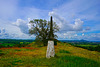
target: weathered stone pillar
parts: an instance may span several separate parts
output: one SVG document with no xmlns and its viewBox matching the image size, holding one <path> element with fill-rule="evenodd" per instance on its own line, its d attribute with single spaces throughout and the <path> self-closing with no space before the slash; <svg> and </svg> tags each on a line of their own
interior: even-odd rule
<svg viewBox="0 0 100 67">
<path fill-rule="evenodd" d="M 55 55 L 54 42 L 55 41 L 49 40 L 48 43 L 47 49 L 46 58 L 54 57 Z"/>
<path fill-rule="evenodd" d="M 51 21 L 50 26 L 49 39 L 47 49 L 46 58 L 54 57 L 55 53 L 54 46 L 54 40 L 53 42 L 54 38 L 53 29 L 53 24 L 52 17 L 51 15 L 50 21 L 50 23 Z"/>
</svg>

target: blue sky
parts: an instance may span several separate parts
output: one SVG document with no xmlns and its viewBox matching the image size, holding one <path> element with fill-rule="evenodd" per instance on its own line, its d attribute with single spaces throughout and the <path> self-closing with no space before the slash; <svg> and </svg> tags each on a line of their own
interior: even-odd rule
<svg viewBox="0 0 100 67">
<path fill-rule="evenodd" d="M 28 31 L 30 27 L 29 22 L 30 20 L 38 18 L 39 19 L 44 19 L 49 20 L 49 19 L 51 15 L 53 16 L 53 20 L 59 25 L 60 29 L 60 31 L 56 33 L 58 35 L 58 39 L 76 40 L 85 39 L 85 40 L 94 41 L 100 41 L 100 6 L 100 1 L 98 0 L 65 0 L 0 0 L 0 39 L 4 38 L 15 39 L 35 39 L 35 35 L 29 36 Z"/>
</svg>

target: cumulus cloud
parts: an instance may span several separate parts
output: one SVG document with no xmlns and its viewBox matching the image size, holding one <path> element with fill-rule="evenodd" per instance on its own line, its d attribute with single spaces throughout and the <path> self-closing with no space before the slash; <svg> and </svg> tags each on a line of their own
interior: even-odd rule
<svg viewBox="0 0 100 67">
<path fill-rule="evenodd" d="M 83 33 L 78 33 L 73 31 L 69 31 L 65 33 L 56 33 L 61 41 L 61 39 L 74 40 L 81 40 L 82 39 L 90 41 L 100 41 L 100 33 L 91 33 L 87 34 Z"/>
<path fill-rule="evenodd" d="M 75 19 L 75 24 L 73 26 L 73 30 L 80 31 L 84 30 L 83 29 L 82 24 L 83 26 L 83 21 L 82 21 L 79 19 Z"/>
<path fill-rule="evenodd" d="M 0 29 L 0 34 L 1 34 L 5 33 L 5 29 L 3 28 Z"/>
<path fill-rule="evenodd" d="M 19 4 L 19 0 L 0 0 L 0 38 L 29 38 L 33 37 L 31 36 L 28 35 L 28 31 L 30 27 L 30 25 L 28 23 L 30 20 L 31 17 L 32 19 L 39 18 L 48 19 L 47 13 L 48 15 L 48 12 L 50 16 L 52 15 L 54 19 L 55 23 L 56 21 L 60 28 L 60 30 L 57 34 L 59 38 L 60 39 L 64 39 L 62 38 L 69 39 L 83 39 L 94 40 L 92 39 L 96 40 L 100 40 L 100 33 L 94 33 L 92 32 L 91 34 L 90 30 L 93 31 L 99 30 L 100 26 L 100 23 L 98 23 L 100 21 L 99 16 L 99 6 L 100 2 L 93 0 L 91 2 L 87 3 L 89 0 L 73 0 L 65 2 L 57 7 L 53 8 L 53 10 L 51 13 L 49 9 L 40 9 L 35 7 L 34 5 L 34 3 L 31 7 L 26 5 L 24 6 L 23 6 Z M 27 18 L 29 19 L 27 20 L 21 20 L 24 19 L 25 19 Z M 13 25 L 10 24 L 14 21 Z M 88 32 L 90 34 L 84 34 Z M 17 18 L 21 18 L 23 19 L 19 19 Z M 92 9 L 90 8 L 93 7 Z M 98 22 L 94 22 L 97 21 L 98 21 Z M 34 39 L 34 34 L 33 36 Z M 29 16 L 30 18 L 28 18 Z M 17 21 L 14 20 L 16 20 L 17 19 Z M 3 19 L 3 23 L 2 21 Z M 83 25 L 84 23 L 84 27 Z M 94 8 L 95 7 L 97 8 Z M 88 27 L 89 26 L 91 27 Z"/>
<path fill-rule="evenodd" d="M 16 38 L 20 38 L 27 39 L 25 38 L 30 39 L 34 39 L 36 37 L 33 35 L 30 36 L 29 34 L 29 30 L 31 25 L 30 26 L 29 21 L 32 19 L 28 18 L 28 20 L 17 19 L 17 21 L 13 23 L 13 25 L 19 28 L 21 33 L 19 34 L 21 35 L 15 34 L 10 34 L 12 35 Z"/>
<path fill-rule="evenodd" d="M 16 19 L 18 20 L 14 23 L 12 24 L 20 28 L 21 32 L 26 34 L 30 33 L 28 32 L 29 30 L 28 23 L 24 20 L 20 19 Z"/>
<path fill-rule="evenodd" d="M 100 41 L 100 33 L 90 33 L 88 34 L 83 36 L 79 36 L 82 38 L 86 40 L 93 41 Z"/>
<path fill-rule="evenodd" d="M 22 39 L 20 38 L 27 39 L 34 39 L 36 37 L 34 35 L 30 36 L 26 34 L 22 33 L 11 33 L 7 30 L 4 28 L 0 28 L 0 39 Z"/>
<path fill-rule="evenodd" d="M 98 0 L 95 2 L 95 0 L 89 1 L 89 0 L 71 0 L 72 1 L 66 2 L 62 5 L 60 7 L 57 7 L 57 8 L 53 9 L 54 12 L 56 12 L 58 14 L 67 18 L 67 20 L 72 21 L 73 18 L 80 18 L 80 19 L 85 19 L 85 20 L 94 20 L 96 21 L 99 20 L 99 17 L 98 14 L 99 14 L 99 5 L 100 5 L 100 3 L 98 2 L 99 0 Z M 91 7 L 94 7 L 91 9 Z M 95 6 L 96 8 L 94 8 Z M 88 3 L 89 2 L 89 3 Z M 94 2 L 95 2 L 95 3 Z M 84 4 L 85 4 L 85 5 Z M 84 5 L 84 6 L 83 5 Z"/>
<path fill-rule="evenodd" d="M 84 34 L 85 33 L 90 30 L 90 27 L 83 28 L 83 26 L 84 22 L 80 19 L 77 19 L 73 20 L 73 23 L 68 21 L 63 17 L 59 16 L 58 14 L 53 11 L 51 12 L 49 12 L 49 16 L 53 16 L 54 20 L 58 25 L 60 27 L 60 31 L 57 33 L 56 34 L 58 35 L 59 39 L 74 39 L 74 40 L 78 39 L 79 40 L 84 38 L 85 37 L 86 38 Z"/>
<path fill-rule="evenodd" d="M 69 32 L 61 33 L 55 33 L 58 35 L 59 39 L 78 39 L 77 36 L 78 36 L 76 32 L 74 31 L 67 31 Z"/>
<path fill-rule="evenodd" d="M 82 31 L 83 29 L 83 24 L 84 22 L 80 19 L 76 19 L 74 20 L 74 24 L 72 24 L 72 23 L 67 21 L 62 17 L 61 17 L 54 12 L 49 12 L 49 15 L 54 17 L 54 21 L 57 22 L 57 23 L 61 29 L 59 30 L 64 31 Z"/>
<path fill-rule="evenodd" d="M 9 35 L 5 29 L 6 28 L 1 28 L 0 31 L 0 38 L 8 38 Z"/>
</svg>

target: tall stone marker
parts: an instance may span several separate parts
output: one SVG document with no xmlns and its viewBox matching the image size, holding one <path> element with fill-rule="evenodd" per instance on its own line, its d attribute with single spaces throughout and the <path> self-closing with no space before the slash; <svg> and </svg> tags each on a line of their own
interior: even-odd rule
<svg viewBox="0 0 100 67">
<path fill-rule="evenodd" d="M 54 41 L 48 41 L 47 51 L 46 58 L 54 57 L 55 53 L 54 46 Z"/>
<path fill-rule="evenodd" d="M 49 32 L 50 36 L 49 34 L 50 38 L 49 39 L 51 40 L 48 40 L 48 44 L 47 49 L 46 58 L 54 57 L 55 55 L 54 43 L 53 39 L 54 40 L 53 30 L 53 26 L 52 15 L 51 18 L 50 23 L 51 21 L 50 26 L 50 34 Z"/>
</svg>

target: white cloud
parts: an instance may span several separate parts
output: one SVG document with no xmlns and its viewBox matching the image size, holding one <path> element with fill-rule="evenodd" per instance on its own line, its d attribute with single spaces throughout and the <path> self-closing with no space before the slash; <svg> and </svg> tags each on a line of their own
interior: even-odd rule
<svg viewBox="0 0 100 67">
<path fill-rule="evenodd" d="M 95 1 L 95 0 L 89 1 L 89 0 L 71 0 L 70 2 L 66 2 L 66 3 L 64 3 L 63 5 L 60 6 L 60 7 L 58 7 L 53 10 L 53 12 L 54 12 L 58 14 L 61 16 L 65 17 L 68 21 L 73 21 L 75 18 L 86 19 L 86 20 L 95 20 L 96 21 L 96 20 L 99 20 L 99 17 L 97 16 L 99 14 L 98 8 L 99 8 L 99 4 L 100 4 L 98 1 Z M 97 7 L 95 8 L 95 7 Z M 94 3 L 95 2 L 95 3 Z M 85 5 L 84 4 L 85 4 Z M 92 7 L 93 7 L 93 8 Z M 92 9 L 91 8 L 92 8 Z"/>
<path fill-rule="evenodd" d="M 7 32 L 4 28 L 1 28 L 0 31 L 0 38 L 8 38 L 9 34 Z"/>
<path fill-rule="evenodd" d="M 0 29 L 0 34 L 1 34 L 5 33 L 5 29 L 3 28 Z"/>
<path fill-rule="evenodd" d="M 93 41 L 100 41 L 100 33 L 92 33 L 88 34 L 80 37 L 86 40 Z"/>
<path fill-rule="evenodd" d="M 58 39 L 62 39 L 73 40 L 81 40 L 82 39 L 90 41 L 100 41 L 100 33 L 91 33 L 87 34 L 74 32 L 70 31 L 69 31 L 65 33 L 55 33 L 58 35 Z"/>
<path fill-rule="evenodd" d="M 99 13 L 97 9 L 98 9 L 98 7 L 96 8 L 91 9 L 91 7 L 96 6 L 100 3 L 96 2 L 94 1 L 96 0 L 92 0 L 92 1 L 88 3 L 87 4 L 88 0 L 71 0 L 73 1 L 69 1 L 69 2 L 62 5 L 61 6 L 54 9 L 50 12 L 49 11 L 49 16 L 53 16 L 55 22 L 57 22 L 57 23 L 61 29 L 60 28 L 60 32 L 57 33 L 59 34 L 57 34 L 60 39 L 64 39 L 62 38 L 69 39 L 88 39 L 88 40 L 92 38 L 93 37 L 93 33 L 89 34 L 84 34 L 86 33 L 90 31 L 92 31 L 90 30 L 94 28 L 92 27 L 93 28 L 88 27 L 94 24 L 91 23 L 93 22 L 89 23 L 90 21 L 97 21 L 98 20 L 98 16 L 97 16 Z M 72 31 L 74 32 L 72 33 L 68 33 L 68 32 Z M 88 38 L 88 35 L 91 35 L 91 37 L 89 36 Z M 96 24 L 94 26 L 96 25 L 96 29 L 97 27 L 97 26 Z M 98 30 L 99 29 L 99 25 L 98 26 Z M 98 23 L 97 24 L 99 23 L 96 22 L 94 23 Z"/>
<path fill-rule="evenodd" d="M 99 15 L 98 6 L 99 8 L 98 4 L 100 4 L 98 1 L 92 0 L 93 1 L 85 0 L 74 0 L 68 1 L 61 5 L 58 6 L 60 7 L 56 7 L 51 11 L 47 9 L 48 10 L 41 9 L 35 8 L 33 4 L 30 8 L 30 6 L 20 6 L 18 3 L 19 0 L 0 0 L 0 29 L 3 29 L 1 30 L 0 31 L 1 32 L 3 33 L 1 34 L 0 32 L 0 37 L 5 38 L 9 37 L 10 38 L 30 38 L 33 36 L 29 36 L 28 34 L 28 30 L 30 27 L 31 26 L 27 23 L 32 19 L 40 18 L 44 19 L 48 19 L 49 18 L 47 14 L 52 15 L 54 19 L 55 23 L 56 21 L 57 23 L 61 29 L 60 30 L 57 35 L 58 35 L 59 38 L 72 39 L 87 39 L 89 40 L 98 38 L 99 41 L 100 39 L 100 35 L 96 33 L 96 34 L 86 34 L 84 33 L 91 31 L 89 30 L 94 31 L 99 30 L 100 26 L 100 24 L 96 22 L 95 23 L 95 25 L 92 24 L 92 22 L 90 23 L 89 24 L 88 19 L 89 21 L 94 20 L 92 21 L 97 21 L 100 20 Z M 86 28 L 85 25 L 83 27 L 83 23 L 84 24 L 87 24 Z M 12 24 L 13 20 L 14 22 L 15 21 L 13 26 Z M 89 26 L 93 27 L 91 28 L 87 26 Z M 5 34 L 3 31 L 3 30 L 5 30 Z M 28 20 L 24 20 L 26 19 L 28 18 Z M 17 20 L 17 21 L 14 20 L 18 19 Z M 77 34 L 80 33 L 80 35 Z M 17 18 L 22 18 L 20 19 Z M 33 35 L 34 38 L 35 36 Z M 85 22 L 86 20 L 87 22 Z M 85 36 L 82 36 L 83 35 Z"/>
<path fill-rule="evenodd" d="M 55 33 L 57 34 L 59 39 L 78 39 L 77 36 L 78 36 L 76 32 L 74 31 L 67 31 L 69 32 L 61 33 Z"/>
<path fill-rule="evenodd" d="M 16 26 L 20 29 L 21 33 L 22 34 L 16 37 L 23 38 L 35 38 L 35 36 L 34 35 L 30 36 L 29 33 L 30 26 L 29 21 L 32 19 L 28 18 L 27 20 L 17 19 L 17 21 L 12 24 Z"/>
<path fill-rule="evenodd" d="M 0 22 L 0 38 L 4 38 L 15 39 L 22 39 L 20 38 L 25 39 L 33 39 L 36 37 L 34 35 L 30 36 L 29 37 L 28 30 L 28 22 L 30 21 L 27 20 L 17 19 L 17 21 L 12 24 L 7 21 L 9 23 L 3 24 L 3 22 L 6 22 L 4 21 L 3 20 L 1 24 Z"/>
<path fill-rule="evenodd" d="M 22 39 L 20 38 L 25 39 L 34 39 L 36 37 L 34 35 L 30 36 L 27 34 L 22 33 L 16 30 L 16 32 L 13 31 L 14 33 L 9 32 L 9 30 L 7 30 L 3 28 L 4 29 L 0 29 L 0 39 Z M 16 33 L 17 32 L 19 33 Z"/>
<path fill-rule="evenodd" d="M 81 35 L 84 36 L 84 33 Z"/>
<path fill-rule="evenodd" d="M 73 26 L 73 30 L 80 31 L 84 30 L 83 29 L 82 24 L 83 26 L 83 21 L 82 21 L 79 19 L 75 19 L 75 24 Z"/>
<path fill-rule="evenodd" d="M 82 31 L 83 30 L 83 26 L 81 25 L 83 25 L 83 21 L 80 19 L 75 19 L 75 23 L 73 25 L 71 22 L 67 22 L 63 17 L 61 17 L 55 13 L 53 12 L 49 12 L 49 15 L 54 17 L 54 21 L 57 22 L 57 23 L 61 29 L 59 30 L 67 32 L 65 31 Z"/>
<path fill-rule="evenodd" d="M 2 38 L 8 38 L 6 37 L 13 38 L 29 38 L 33 37 L 33 38 L 36 36 L 32 35 L 34 36 L 29 36 L 28 31 L 29 33 L 28 29 L 29 30 L 30 25 L 28 24 L 32 17 L 32 19 L 44 17 L 46 17 L 48 12 L 48 10 L 43 10 L 35 8 L 34 6 L 30 7 L 24 6 L 25 7 L 20 7 L 19 2 L 19 0 L 5 0 L 7 1 L 3 0 L 0 0 L 0 29 L 3 28 L 5 28 L 7 32 L 6 35 L 7 33 L 7 37 L 2 34 L 1 34 Z M 17 18 L 20 18 L 22 19 L 18 19 Z M 28 20 L 25 20 L 26 19 L 28 18 Z M 17 20 L 17 22 L 16 20 L 15 22 L 16 18 Z M 11 23 L 14 22 L 13 24 Z M 23 18 L 24 20 L 22 20 Z M 1 32 L 1 29 L 0 31 Z"/>
<path fill-rule="evenodd" d="M 21 32 L 26 33 L 24 34 L 29 34 L 28 30 L 29 32 L 29 30 L 27 21 L 25 21 L 21 19 L 16 19 L 18 20 L 14 23 L 13 24 L 18 27 L 20 28 Z"/>
</svg>

